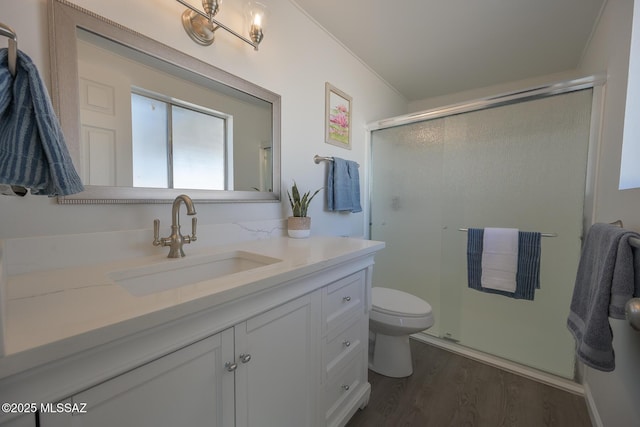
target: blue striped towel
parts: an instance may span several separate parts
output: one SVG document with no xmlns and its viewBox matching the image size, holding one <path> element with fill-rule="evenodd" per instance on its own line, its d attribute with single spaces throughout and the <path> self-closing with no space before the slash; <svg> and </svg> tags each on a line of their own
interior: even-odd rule
<svg viewBox="0 0 640 427">
<path fill-rule="evenodd" d="M 518 236 L 518 255 L 516 279 L 516 290 L 514 293 L 492 289 L 486 289 L 481 286 L 483 241 L 484 229 L 468 228 L 467 245 L 467 262 L 468 284 L 469 288 L 479 290 L 484 292 L 498 294 L 517 299 L 534 300 L 535 290 L 540 288 L 540 283 L 541 233 L 537 232 L 529 232 L 519 231 Z"/>
<path fill-rule="evenodd" d="M 9 72 L 7 62 L 7 49 L 0 49 L 0 184 L 4 184 L 29 188 L 32 194 L 53 196 L 79 193 L 84 188 L 70 158 L 58 120 L 54 112 L 47 92 L 36 67 L 28 56 L 22 52 L 18 51 L 15 77 Z"/>
</svg>

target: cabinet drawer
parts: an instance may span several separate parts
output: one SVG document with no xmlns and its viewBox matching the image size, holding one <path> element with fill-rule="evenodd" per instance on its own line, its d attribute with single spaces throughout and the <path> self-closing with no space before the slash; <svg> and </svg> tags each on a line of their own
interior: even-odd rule
<svg viewBox="0 0 640 427">
<path fill-rule="evenodd" d="M 359 354 L 363 351 L 364 345 L 363 340 L 368 336 L 363 328 L 366 318 L 363 314 L 353 321 L 345 324 L 340 328 L 336 328 L 334 332 L 328 334 L 324 348 L 323 360 L 325 369 L 325 375 L 330 376 L 337 370 L 344 366 L 353 355 Z"/>
<path fill-rule="evenodd" d="M 364 312 L 364 301 L 365 279 L 364 272 L 361 271 L 330 284 L 323 295 L 323 307 L 324 329 L 325 333 L 340 325 L 340 324 L 359 312 Z"/>
<path fill-rule="evenodd" d="M 363 385 L 364 381 L 363 376 L 363 357 L 355 357 L 343 368 L 330 377 L 325 389 L 325 399 L 326 417 L 327 425 L 331 425 L 333 417 L 340 413 L 342 408 L 349 404 L 357 389 Z"/>
</svg>

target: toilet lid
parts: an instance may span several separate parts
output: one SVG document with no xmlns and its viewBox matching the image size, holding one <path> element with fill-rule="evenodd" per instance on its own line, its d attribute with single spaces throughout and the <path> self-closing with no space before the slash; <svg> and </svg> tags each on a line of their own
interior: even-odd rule
<svg viewBox="0 0 640 427">
<path fill-rule="evenodd" d="M 398 290 L 379 287 L 374 287 L 372 290 L 372 301 L 373 309 L 382 313 L 406 317 L 421 317 L 431 313 L 432 307 L 425 301 L 416 296 Z"/>
</svg>

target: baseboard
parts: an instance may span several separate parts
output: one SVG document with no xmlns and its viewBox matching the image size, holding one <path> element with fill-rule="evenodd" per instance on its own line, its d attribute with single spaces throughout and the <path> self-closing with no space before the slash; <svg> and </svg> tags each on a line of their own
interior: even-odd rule
<svg viewBox="0 0 640 427">
<path fill-rule="evenodd" d="M 498 368 L 539 382 L 578 395 L 585 396 L 585 390 L 583 385 L 570 380 L 504 359 L 463 346 L 451 341 L 442 339 L 422 332 L 411 335 L 411 338 L 452 352 L 474 360 L 479 361 Z"/>
</svg>

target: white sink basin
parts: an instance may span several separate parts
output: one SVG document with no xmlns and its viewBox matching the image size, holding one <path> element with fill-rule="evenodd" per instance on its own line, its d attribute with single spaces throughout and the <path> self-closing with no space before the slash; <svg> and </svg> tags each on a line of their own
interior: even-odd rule
<svg viewBox="0 0 640 427">
<path fill-rule="evenodd" d="M 253 269 L 279 262 L 282 260 L 254 253 L 242 251 L 235 251 L 220 254 L 193 256 L 175 260 L 169 259 L 165 262 L 157 264 L 109 273 L 109 277 L 132 294 L 136 296 L 143 296 L 166 290 L 172 289 Z"/>
</svg>

